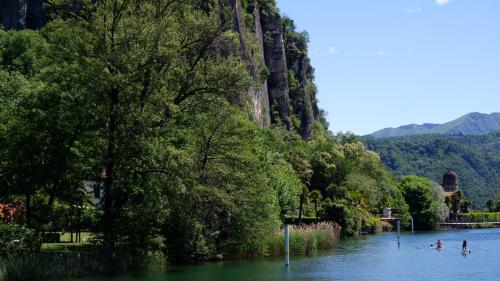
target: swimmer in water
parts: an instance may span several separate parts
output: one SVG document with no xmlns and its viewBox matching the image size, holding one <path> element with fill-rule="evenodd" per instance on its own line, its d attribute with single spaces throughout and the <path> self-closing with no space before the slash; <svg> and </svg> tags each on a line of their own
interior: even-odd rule
<svg viewBox="0 0 500 281">
<path fill-rule="evenodd" d="M 436 243 L 436 248 L 438 249 L 442 249 L 443 247 L 443 242 L 442 244 L 441 240 L 438 240 Z"/>
</svg>

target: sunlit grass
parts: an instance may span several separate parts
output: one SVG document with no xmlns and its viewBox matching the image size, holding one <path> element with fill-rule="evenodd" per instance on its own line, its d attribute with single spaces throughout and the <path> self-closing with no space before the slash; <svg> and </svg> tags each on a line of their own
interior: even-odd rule
<svg viewBox="0 0 500 281">
<path fill-rule="evenodd" d="M 90 232 L 82 232 L 81 234 L 82 242 L 84 242 L 88 241 L 94 237 L 94 234 Z M 62 233 L 61 234 L 61 242 L 70 242 L 71 240 L 71 236 L 69 232 L 64 232 Z M 76 235 L 74 232 L 73 237 L 74 242 L 76 239 Z"/>
<path fill-rule="evenodd" d="M 310 225 L 294 226 L 290 226 L 290 232 L 289 236 L 290 240 L 290 255 L 310 255 L 319 250 L 333 249 L 336 244 L 340 236 L 341 227 L 334 223 L 324 222 Z M 266 255 L 271 256 L 280 256 L 284 255 L 284 235 L 283 231 L 280 231 L 265 241 Z"/>
<path fill-rule="evenodd" d="M 63 251 L 74 251 L 88 244 L 88 243 L 94 236 L 94 234 L 90 232 L 82 232 L 81 234 L 82 242 L 71 242 L 71 237 L 70 233 L 61 233 L 61 238 L 59 243 L 43 243 L 42 246 L 42 250 Z M 73 241 L 76 241 L 76 236 L 77 235 L 73 234 Z"/>
</svg>

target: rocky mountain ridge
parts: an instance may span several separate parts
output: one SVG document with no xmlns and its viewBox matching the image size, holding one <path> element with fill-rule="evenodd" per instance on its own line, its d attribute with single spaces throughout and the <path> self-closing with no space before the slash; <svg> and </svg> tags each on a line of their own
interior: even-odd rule
<svg viewBox="0 0 500 281">
<path fill-rule="evenodd" d="M 425 134 L 457 135 L 483 135 L 493 133 L 500 130 L 500 113 L 483 114 L 481 113 L 470 113 L 455 120 L 442 124 L 436 124 L 428 123 L 420 125 L 415 124 L 403 126 L 396 128 L 386 128 L 373 133 L 370 136 L 377 138 L 398 137 Z"/>
</svg>

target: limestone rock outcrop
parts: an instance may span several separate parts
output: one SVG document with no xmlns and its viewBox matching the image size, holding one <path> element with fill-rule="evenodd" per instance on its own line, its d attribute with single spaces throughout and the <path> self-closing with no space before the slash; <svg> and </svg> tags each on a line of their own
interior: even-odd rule
<svg viewBox="0 0 500 281">
<path fill-rule="evenodd" d="M 29 28 L 32 29 L 40 28 L 45 23 L 46 19 L 42 4 L 42 0 L 0 0 L 0 19 L 2 26 L 6 29 L 15 29 L 17 30 Z"/>
<path fill-rule="evenodd" d="M 289 129 L 293 128 L 290 115 L 290 105 L 286 55 L 284 40 L 283 26 L 281 17 L 275 8 L 269 4 L 261 7 L 261 22 L 263 30 L 264 52 L 264 56 L 269 73 L 268 86 L 271 111 L 277 111 L 277 116 L 271 115 L 273 123 L 282 123 Z"/>
</svg>

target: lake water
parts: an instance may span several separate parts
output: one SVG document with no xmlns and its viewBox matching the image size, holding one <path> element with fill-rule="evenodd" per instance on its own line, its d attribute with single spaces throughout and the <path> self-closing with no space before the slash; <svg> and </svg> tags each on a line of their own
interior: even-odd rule
<svg viewBox="0 0 500 281">
<path fill-rule="evenodd" d="M 192 266 L 176 267 L 170 267 L 161 272 L 154 272 L 141 275 L 112 278 L 88 278 L 81 281 L 233 281 L 278 281 L 285 280 L 289 281 L 328 280 L 500 280 L 500 229 L 483 229 L 479 230 L 463 230 L 410 234 L 402 234 L 400 247 L 398 247 L 396 234 L 392 233 L 358 238 L 343 239 L 335 250 L 323 253 L 315 257 L 293 257 L 287 270 L 282 259 L 276 260 L 236 262 L 214 263 Z M 462 256 L 461 247 L 463 239 L 467 239 L 471 253 L 466 256 Z M 444 250 L 438 251 L 432 246 L 440 238 L 444 243 Z"/>
</svg>

